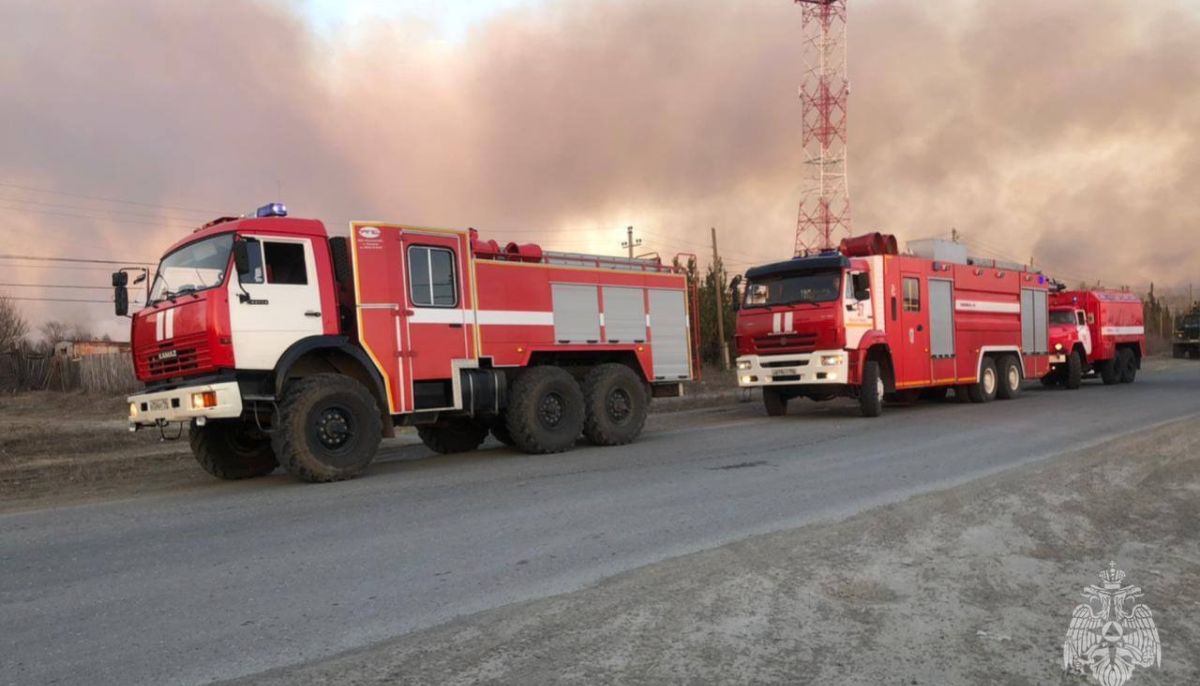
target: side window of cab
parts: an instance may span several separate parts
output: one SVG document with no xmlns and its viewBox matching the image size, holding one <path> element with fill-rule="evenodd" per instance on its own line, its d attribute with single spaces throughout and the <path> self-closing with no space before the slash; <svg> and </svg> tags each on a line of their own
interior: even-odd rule
<svg viewBox="0 0 1200 686">
<path fill-rule="evenodd" d="M 303 243 L 263 240 L 248 238 L 246 244 L 250 268 L 249 274 L 241 275 L 242 283 L 249 284 L 307 285 L 308 281 L 307 265 Z"/>
</svg>

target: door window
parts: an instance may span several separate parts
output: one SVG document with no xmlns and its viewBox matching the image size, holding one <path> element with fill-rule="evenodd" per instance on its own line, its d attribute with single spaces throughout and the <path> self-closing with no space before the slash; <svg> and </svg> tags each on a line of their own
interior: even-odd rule
<svg viewBox="0 0 1200 686">
<path fill-rule="evenodd" d="M 410 290 L 410 298 L 413 306 L 430 307 L 455 307 L 457 303 L 457 291 L 454 264 L 454 252 L 450 249 L 426 246 L 410 246 L 408 250 L 408 259 Z"/>
<path fill-rule="evenodd" d="M 240 276 L 242 283 L 256 284 L 307 285 L 308 279 L 304 243 L 261 241 L 249 238 L 246 243 L 250 269 L 249 273 Z"/>
<path fill-rule="evenodd" d="M 919 279 L 906 277 L 903 280 L 903 308 L 905 312 L 921 312 L 920 286 Z"/>
</svg>

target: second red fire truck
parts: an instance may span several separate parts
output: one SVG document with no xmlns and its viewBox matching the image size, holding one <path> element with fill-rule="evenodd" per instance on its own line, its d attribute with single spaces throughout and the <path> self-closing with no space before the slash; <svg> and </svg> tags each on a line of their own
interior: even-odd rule
<svg viewBox="0 0 1200 686">
<path fill-rule="evenodd" d="M 900 255 L 893 236 L 872 234 L 844 240 L 839 249 L 748 269 L 736 329 L 738 379 L 741 387 L 760 388 L 768 415 L 785 415 L 790 399 L 807 398 L 820 401 L 842 396 L 856 398 L 864 416 L 879 416 L 886 397 L 909 399 L 922 395 L 944 395 L 953 388 L 956 398 L 978 402 L 1017 396 L 1023 379 L 1043 378 L 1050 369 L 1048 333 L 1049 285 L 1046 276 L 1019 265 L 969 259 L 962 244 L 939 241 L 911 242 L 912 254 Z"/>
<path fill-rule="evenodd" d="M 1145 337 L 1143 304 L 1135 294 L 1122 291 L 1097 289 L 1084 291 L 1056 291 L 1050 295 L 1050 314 L 1051 372 L 1041 379 L 1045 385 L 1061 385 L 1070 389 L 1079 388 L 1084 375 L 1091 373 L 1098 377 L 1107 385 L 1133 382 L 1140 367 L 1145 348 Z"/>
<path fill-rule="evenodd" d="M 443 230 L 377 222 L 353 223 L 350 238 L 330 237 L 320 221 L 288 217 L 281 204 L 261 207 L 254 217 L 219 218 L 168 249 L 148 290 L 148 305 L 133 315 L 131 336 L 136 371 L 147 390 L 130 398 L 130 428 L 188 424 L 193 453 L 204 469 L 221 478 L 246 478 L 270 473 L 279 464 L 306 481 L 329 481 L 351 477 L 364 469 L 395 425 L 414 425 L 428 447 L 442 454 L 475 449 L 489 434 L 530 454 L 569 450 L 581 435 L 598 445 L 627 444 L 641 432 L 651 396 L 679 395 L 695 369 L 693 293 L 683 273 L 656 260 L 545 252 L 538 246 L 481 241 L 473 230 Z M 127 271 L 113 274 L 119 315 L 128 299 Z"/>
</svg>

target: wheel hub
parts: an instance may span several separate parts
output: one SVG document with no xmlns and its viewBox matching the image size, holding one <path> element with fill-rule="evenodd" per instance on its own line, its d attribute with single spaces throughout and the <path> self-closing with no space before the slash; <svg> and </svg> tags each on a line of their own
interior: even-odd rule
<svg viewBox="0 0 1200 686">
<path fill-rule="evenodd" d="M 614 389 L 609 395 L 607 399 L 607 411 L 611 419 L 617 423 L 622 423 L 628 419 L 632 413 L 632 401 L 628 393 L 623 389 Z"/>
<path fill-rule="evenodd" d="M 562 397 L 557 393 L 549 393 L 544 396 L 539 404 L 538 411 L 538 416 L 541 423 L 545 426 L 551 428 L 556 426 L 562 421 L 564 410 L 564 402 Z"/>
<path fill-rule="evenodd" d="M 983 383 L 985 392 L 990 395 L 995 389 L 996 382 L 994 373 L 990 369 L 985 371 L 983 378 Z"/>
<path fill-rule="evenodd" d="M 323 447 L 333 450 L 343 447 L 350 439 L 352 435 L 350 415 L 341 407 L 332 407 L 322 411 L 318 417 L 316 424 L 316 436 Z"/>
<path fill-rule="evenodd" d="M 1016 389 L 1020 383 L 1020 374 L 1018 369 L 1013 365 L 1009 370 L 1008 379 L 1010 389 Z"/>
</svg>

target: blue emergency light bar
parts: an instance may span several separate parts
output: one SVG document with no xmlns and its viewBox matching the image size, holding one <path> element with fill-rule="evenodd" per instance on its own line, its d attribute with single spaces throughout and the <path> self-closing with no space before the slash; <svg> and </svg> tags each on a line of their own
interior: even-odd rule
<svg viewBox="0 0 1200 686">
<path fill-rule="evenodd" d="M 283 203 L 275 202 L 256 208 L 255 216 L 259 218 L 266 217 L 287 217 L 287 208 Z"/>
</svg>

